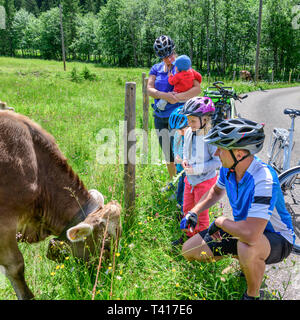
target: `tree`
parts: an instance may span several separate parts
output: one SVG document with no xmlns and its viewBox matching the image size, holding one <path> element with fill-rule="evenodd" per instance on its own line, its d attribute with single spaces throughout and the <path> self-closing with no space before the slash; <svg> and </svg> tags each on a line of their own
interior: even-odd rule
<svg viewBox="0 0 300 320">
<path fill-rule="evenodd" d="M 14 43 L 13 38 L 12 23 L 14 19 L 14 16 L 16 11 L 14 5 L 14 0 L 6 0 L 2 1 L 2 3 L 6 13 L 6 17 L 5 21 L 6 29 L 1 29 L 0 32 L 0 53 L 3 55 L 8 55 L 13 56 L 14 54 Z"/>
<path fill-rule="evenodd" d="M 74 51 L 70 46 L 77 37 L 77 18 L 76 18 L 79 13 L 79 0 L 61 0 L 62 5 L 63 19 L 63 25 L 65 37 L 66 51 L 70 53 L 73 57 L 73 58 L 77 58 Z"/>
<path fill-rule="evenodd" d="M 57 59 L 57 60 L 61 59 L 61 36 L 60 27 L 59 8 L 53 8 L 41 14 L 40 19 L 40 43 L 39 48 L 42 56 L 47 59 Z"/>
</svg>

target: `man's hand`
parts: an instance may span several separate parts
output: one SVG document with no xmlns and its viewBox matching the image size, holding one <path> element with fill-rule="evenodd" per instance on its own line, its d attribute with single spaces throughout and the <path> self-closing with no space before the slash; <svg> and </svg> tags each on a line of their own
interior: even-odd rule
<svg viewBox="0 0 300 320">
<path fill-rule="evenodd" d="M 181 220 L 180 225 L 180 229 L 184 230 L 189 229 L 190 229 L 194 230 L 196 226 L 198 221 L 198 217 L 196 213 L 189 211 L 183 219 Z"/>
</svg>

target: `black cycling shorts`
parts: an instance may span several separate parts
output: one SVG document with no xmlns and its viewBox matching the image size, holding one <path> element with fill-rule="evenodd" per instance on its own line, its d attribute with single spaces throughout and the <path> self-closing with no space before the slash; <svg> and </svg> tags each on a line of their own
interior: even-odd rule
<svg viewBox="0 0 300 320">
<path fill-rule="evenodd" d="M 208 229 L 199 232 L 199 234 L 203 239 L 209 247 L 215 256 L 229 255 L 238 256 L 237 249 L 237 245 L 238 239 L 232 238 L 232 236 L 220 229 L 220 233 L 223 239 L 220 241 L 213 240 L 208 233 Z M 290 243 L 283 237 L 277 233 L 265 231 L 264 234 L 269 241 L 271 249 L 270 255 L 268 257 L 265 261 L 266 264 L 270 264 L 277 263 L 281 261 L 285 258 L 291 253 L 293 245 Z"/>
</svg>

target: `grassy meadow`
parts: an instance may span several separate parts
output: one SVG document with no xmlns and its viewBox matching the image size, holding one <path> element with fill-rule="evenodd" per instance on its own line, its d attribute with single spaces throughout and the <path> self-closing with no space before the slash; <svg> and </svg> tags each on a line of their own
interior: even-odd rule
<svg viewBox="0 0 300 320">
<path fill-rule="evenodd" d="M 6 58 L 0 57 L 0 100 L 5 101 L 19 113 L 23 114 L 34 120 L 54 136 L 60 148 L 68 159 L 69 163 L 85 184 L 88 189 L 97 188 L 105 197 L 105 202 L 115 199 L 123 205 L 123 164 L 99 164 L 96 159 L 96 153 L 99 146 L 98 133 L 102 128 L 111 128 L 118 137 L 119 121 L 124 119 L 125 81 L 134 81 L 137 85 L 136 89 L 137 97 L 136 103 L 137 127 L 142 128 L 142 72 L 148 73 L 149 69 L 136 69 L 102 68 L 96 65 L 72 62 L 67 64 L 67 72 L 63 71 L 62 62 L 50 61 Z M 246 287 L 245 280 L 238 276 L 238 268 L 235 260 L 229 257 L 217 263 L 203 264 L 196 262 L 188 262 L 180 255 L 180 249 L 172 250 L 170 243 L 181 235 L 178 218 L 179 212 L 176 206 L 176 200 L 169 200 L 170 194 L 163 194 L 159 191 L 168 181 L 167 169 L 163 163 L 158 164 L 138 165 L 136 169 L 136 217 L 131 225 L 123 225 L 124 231 L 118 248 L 110 261 L 103 262 L 96 289 L 95 299 L 139 299 L 143 300 L 154 299 L 202 299 L 239 299 Z M 75 261 L 71 256 L 59 264 L 47 259 L 46 254 L 49 238 L 43 242 L 31 245 L 24 243 L 19 244 L 25 260 L 25 277 L 36 298 L 48 300 L 68 300 L 91 299 L 96 275 L 97 261 L 94 267 Z M 281 83 L 271 84 L 262 81 L 255 87 L 253 83 L 237 82 L 233 84 L 238 93 L 289 85 Z M 0 300 L 10 300 L 17 298 L 8 280 L 0 273 Z M 221 213 L 221 204 L 211 210 L 212 215 Z M 154 127 L 152 113 L 150 109 L 149 124 L 150 129 Z M 208 85 L 205 77 L 201 88 L 205 89 Z M 225 273 L 230 265 L 234 266 L 233 271 Z M 224 83 L 231 86 L 231 80 Z"/>
</svg>

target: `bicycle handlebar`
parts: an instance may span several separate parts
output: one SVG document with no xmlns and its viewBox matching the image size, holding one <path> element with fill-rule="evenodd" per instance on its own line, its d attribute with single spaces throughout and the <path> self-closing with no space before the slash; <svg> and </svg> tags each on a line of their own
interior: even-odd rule
<svg viewBox="0 0 300 320">
<path fill-rule="evenodd" d="M 221 81 L 217 81 L 213 83 L 213 86 L 218 89 L 222 96 L 232 98 L 235 100 L 242 101 L 240 100 L 244 99 L 248 97 L 248 95 L 241 96 L 231 92 L 227 90 L 220 86 L 218 85 L 220 84 L 224 85 L 225 84 Z"/>
</svg>

